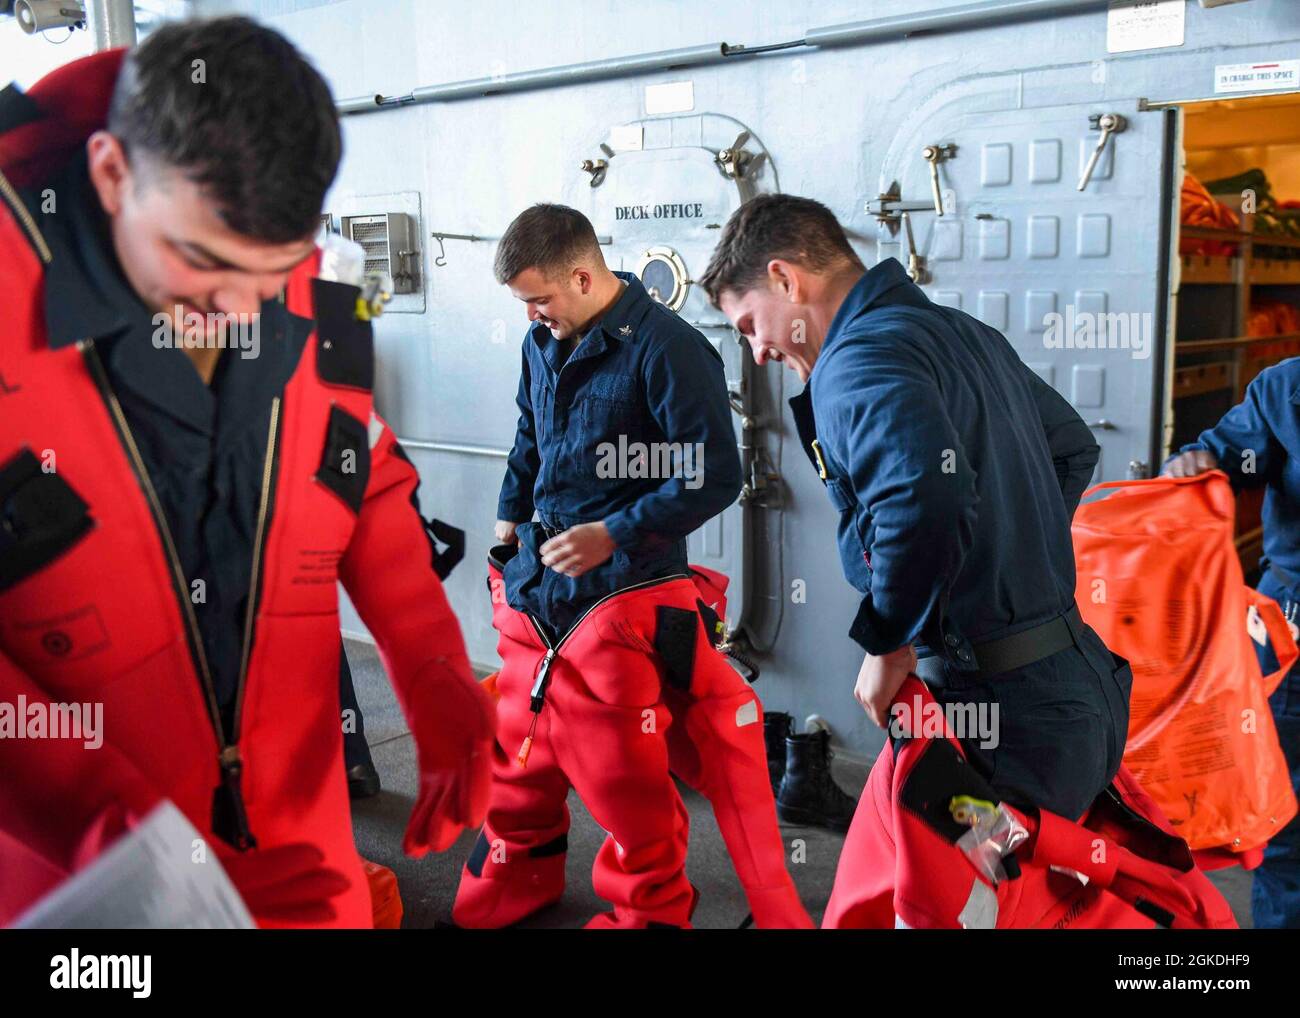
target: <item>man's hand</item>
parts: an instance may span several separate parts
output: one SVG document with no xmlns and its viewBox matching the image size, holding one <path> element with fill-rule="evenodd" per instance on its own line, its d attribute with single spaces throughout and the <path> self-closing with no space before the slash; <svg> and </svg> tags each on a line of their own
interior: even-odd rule
<svg viewBox="0 0 1300 1018">
<path fill-rule="evenodd" d="M 494 535 L 497 541 L 503 544 L 514 544 L 518 542 L 517 532 L 518 523 L 513 522 L 497 520 L 495 524 Z"/>
<path fill-rule="evenodd" d="M 555 571 L 570 577 L 578 577 L 609 559 L 617 547 L 603 522 L 576 525 L 544 543 L 540 548 L 543 564 Z"/>
<path fill-rule="evenodd" d="M 1179 478 L 1192 477 L 1218 468 L 1217 460 L 1211 453 L 1205 450 L 1190 450 L 1171 459 L 1162 471 L 1164 475 Z"/>
<path fill-rule="evenodd" d="M 915 671 L 917 659 L 912 645 L 906 645 L 894 651 L 880 656 L 867 654 L 860 669 L 854 692 L 855 697 L 874 722 L 881 728 L 885 728 L 889 720 L 889 709 L 898 690 L 907 676 Z"/>
</svg>

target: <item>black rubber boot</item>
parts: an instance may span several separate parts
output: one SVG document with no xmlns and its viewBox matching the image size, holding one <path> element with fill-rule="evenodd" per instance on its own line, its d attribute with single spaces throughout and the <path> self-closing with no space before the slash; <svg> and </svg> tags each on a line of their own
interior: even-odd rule
<svg viewBox="0 0 1300 1018">
<path fill-rule="evenodd" d="M 789 714 L 764 712 L 764 732 L 767 762 L 772 791 L 775 796 L 778 792 L 785 773 L 787 752 L 786 739 L 793 729 L 793 718 Z"/>
<path fill-rule="evenodd" d="M 381 791 L 380 777 L 374 764 L 365 735 L 364 722 L 356 696 L 351 673 L 344 648 L 340 645 L 340 704 L 345 713 L 344 718 L 351 721 L 351 725 L 344 725 L 343 737 L 345 766 L 350 798 L 354 800 L 373 797 Z"/>
<path fill-rule="evenodd" d="M 840 832 L 848 831 L 856 806 L 856 800 L 836 785 L 832 777 L 829 732 L 822 728 L 810 734 L 786 736 L 787 754 L 785 772 L 777 798 L 777 812 L 781 822 L 810 826 L 821 826 Z"/>
<path fill-rule="evenodd" d="M 354 800 L 373 797 L 381 791 L 380 777 L 372 761 L 367 761 L 348 767 L 346 771 L 350 798 Z"/>
</svg>

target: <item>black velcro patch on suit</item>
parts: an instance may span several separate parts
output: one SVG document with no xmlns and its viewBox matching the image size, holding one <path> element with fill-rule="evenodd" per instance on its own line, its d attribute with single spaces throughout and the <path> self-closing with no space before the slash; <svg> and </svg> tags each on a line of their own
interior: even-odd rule
<svg viewBox="0 0 1300 1018">
<path fill-rule="evenodd" d="M 534 847 L 528 851 L 531 858 L 544 858 L 566 853 L 568 845 L 567 833 L 560 835 L 548 842 Z"/>
<path fill-rule="evenodd" d="M 371 322 L 356 319 L 356 302 L 361 292 L 359 287 L 317 278 L 312 280 L 313 303 L 317 336 L 317 374 L 323 383 L 371 391 L 373 386 L 374 370 L 373 338 Z"/>
<path fill-rule="evenodd" d="M 410 501 L 423 526 L 430 549 L 432 569 L 441 581 L 445 581 L 457 564 L 463 559 L 466 546 L 466 531 L 434 518 L 425 519 L 421 514 L 418 496 L 419 480 L 412 490 Z M 395 441 L 392 446 L 393 453 L 414 468 L 414 465 L 400 443 Z M 443 550 L 439 550 L 438 541 L 448 546 Z M 490 594 L 491 584 L 489 577 L 488 584 Z"/>
<path fill-rule="evenodd" d="M 466 863 L 466 867 L 474 878 L 480 878 L 483 865 L 488 856 L 490 846 L 484 832 L 480 831 L 472 851 Z"/>
<path fill-rule="evenodd" d="M 689 691 L 693 675 L 696 643 L 696 629 L 699 618 L 697 612 L 660 604 L 656 610 L 657 617 L 654 642 L 655 650 L 664 662 L 667 680 L 673 687 L 683 691 Z"/>
<path fill-rule="evenodd" d="M 464 557 L 466 544 L 466 535 L 464 530 L 453 526 L 435 518 L 425 519 L 421 518 L 430 543 L 434 547 L 433 568 L 440 580 L 446 580 L 450 573 Z M 438 551 L 435 542 L 441 542 L 447 546 L 444 550 Z"/>
<path fill-rule="evenodd" d="M 724 627 L 721 618 L 715 610 L 701 599 L 697 599 L 697 607 L 705 629 L 706 636 L 712 645 L 716 647 L 722 642 L 724 634 Z"/>
<path fill-rule="evenodd" d="M 1163 928 L 1171 928 L 1176 917 L 1173 913 L 1146 899 L 1138 898 L 1133 903 L 1134 909 L 1151 919 Z"/>
<path fill-rule="evenodd" d="M 336 405 L 331 407 L 322 459 L 315 478 L 336 495 L 355 513 L 359 513 L 368 482 L 370 465 L 368 431 L 364 424 L 345 410 Z"/>
<path fill-rule="evenodd" d="M 903 805 L 921 818 L 947 841 L 954 843 L 970 828 L 954 820 L 950 810 L 950 802 L 954 796 L 967 796 L 998 804 L 1001 798 L 983 777 L 976 772 L 961 756 L 955 747 L 945 739 L 928 739 L 928 746 L 910 772 L 900 791 L 900 800 Z"/>
<path fill-rule="evenodd" d="M 1095 799 L 1084 825 L 1115 837 L 1115 827 L 1123 831 L 1122 842 L 1128 849 L 1143 858 L 1178 870 L 1185 873 L 1195 868 L 1195 861 L 1187 844 L 1183 839 L 1162 830 L 1149 819 L 1136 811 L 1123 799 L 1118 787 L 1112 783 Z"/>
<path fill-rule="evenodd" d="M 75 545 L 94 525 L 88 505 L 59 474 L 43 472 L 40 461 L 30 449 L 24 448 L 0 467 L 0 591 L 5 590 L 38 571 Z"/>
</svg>

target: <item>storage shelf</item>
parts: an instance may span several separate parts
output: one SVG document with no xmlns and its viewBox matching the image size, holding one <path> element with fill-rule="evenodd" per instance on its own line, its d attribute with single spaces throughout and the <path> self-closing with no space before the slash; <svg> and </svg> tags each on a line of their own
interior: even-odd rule
<svg viewBox="0 0 1300 1018">
<path fill-rule="evenodd" d="M 1210 392 L 1231 389 L 1233 385 L 1233 366 L 1231 362 L 1214 362 L 1176 368 L 1174 372 L 1173 397 L 1177 400 Z"/>
<path fill-rule="evenodd" d="M 1242 231 L 1180 224 L 1179 233 L 1181 238 L 1220 240 L 1238 243 L 1246 239 L 1252 239 L 1254 235 Z"/>
<path fill-rule="evenodd" d="M 1300 249 L 1300 238 L 1282 234 L 1274 234 L 1244 231 L 1229 230 L 1217 228 L 1179 225 L 1179 237 L 1185 239 L 1200 239 L 1226 241 L 1233 243 L 1249 242 L 1257 246 L 1266 246 L 1296 248 Z"/>
<path fill-rule="evenodd" d="M 1193 254 L 1181 256 L 1182 265 L 1181 272 L 1181 283 L 1195 285 L 1203 284 L 1222 284 L 1231 285 L 1236 283 L 1239 259 L 1235 257 L 1221 255 L 1217 256 Z"/>
<path fill-rule="evenodd" d="M 1252 285 L 1300 285 L 1300 261 L 1263 259 L 1253 257 L 1249 279 Z"/>
<path fill-rule="evenodd" d="M 1190 340 L 1177 341 L 1176 350 L 1180 353 L 1224 349 L 1273 343 L 1280 343 L 1300 340 L 1300 333 L 1286 333 L 1277 335 L 1258 337 L 1249 336 L 1218 339 Z"/>
</svg>

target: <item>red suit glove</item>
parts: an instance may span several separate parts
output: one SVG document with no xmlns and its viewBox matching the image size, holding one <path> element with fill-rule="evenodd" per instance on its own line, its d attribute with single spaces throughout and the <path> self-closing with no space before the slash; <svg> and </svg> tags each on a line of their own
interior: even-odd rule
<svg viewBox="0 0 1300 1018">
<path fill-rule="evenodd" d="M 433 662 L 420 673 L 410 691 L 412 702 L 407 712 L 417 744 L 420 790 L 404 837 L 403 850 L 412 857 L 445 850 L 453 844 L 463 828 L 480 826 L 487 810 L 491 779 L 491 765 L 496 719 L 496 703 L 477 681 L 440 662 Z"/>
<path fill-rule="evenodd" d="M 330 900 L 346 891 L 352 884 L 341 872 L 322 866 L 325 857 L 317 847 L 306 844 L 287 844 L 268 849 L 256 849 L 222 858 L 221 864 L 250 911 L 260 920 L 271 920 L 288 925 L 299 926 L 325 923 L 337 917 Z"/>
</svg>

